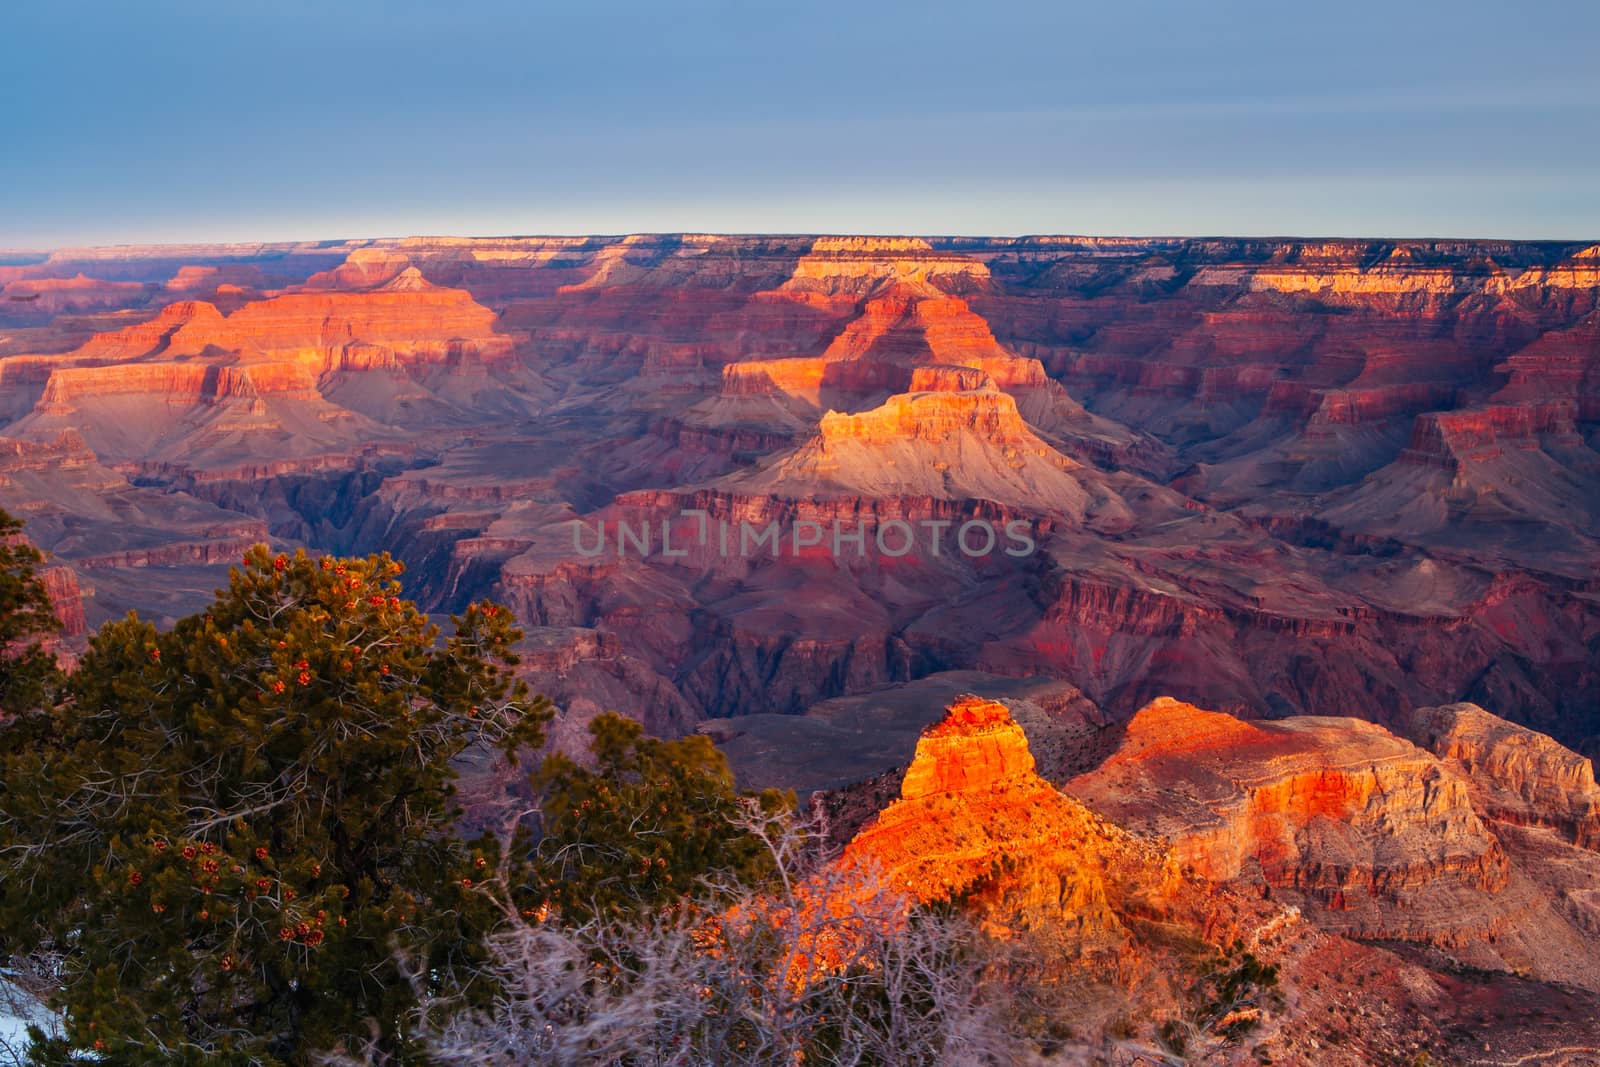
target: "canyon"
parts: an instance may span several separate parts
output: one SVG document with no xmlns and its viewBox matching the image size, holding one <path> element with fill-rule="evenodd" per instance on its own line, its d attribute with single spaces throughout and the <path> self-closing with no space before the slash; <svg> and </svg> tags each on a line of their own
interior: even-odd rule
<svg viewBox="0 0 1600 1067">
<path fill-rule="evenodd" d="M 660 735 L 710 734 L 744 787 L 783 787 L 824 812 L 845 861 L 879 870 L 918 901 L 959 898 L 1002 937 L 1045 937 L 1072 966 L 1083 1027 L 1109 1034 L 1178 1012 L 1198 953 L 1241 943 L 1280 968 L 1285 999 L 1253 1040 L 1275 1062 L 1529 1062 L 1556 1049 L 1600 1049 L 1600 797 L 1591 760 L 1600 749 L 1600 246 L 1578 242 L 675 235 L 421 239 L 8 252 L 0 269 L 0 503 L 49 557 L 43 577 L 64 627 L 52 646 L 69 664 L 98 624 L 133 610 L 163 626 L 202 607 L 251 544 L 343 554 L 389 551 L 406 566 L 405 591 L 440 621 L 480 596 L 509 605 L 522 629 L 520 674 L 558 705 L 551 744 L 576 752 L 594 715 L 621 710 Z"/>
<path fill-rule="evenodd" d="M 418 238 L 290 244 L 89 249 L 9 256 L 0 272 L 0 500 L 59 565 L 77 572 L 87 626 L 134 607 L 162 621 L 199 605 L 241 547 L 256 539 L 343 553 L 388 549 L 408 564 L 409 591 L 440 614 L 487 594 L 511 604 L 527 632 L 530 680 L 581 715 L 611 706 L 672 734 L 712 720 L 787 714 L 949 671 L 1061 680 L 1118 720 L 1164 694 L 1245 719 L 1341 714 L 1396 728 L 1415 709 L 1468 700 L 1589 755 L 1600 741 L 1600 252 L 1585 243 L 1246 239 L 759 237 L 682 234 L 571 238 Z M 865 552 L 847 540 L 776 555 L 723 552 L 704 529 L 746 523 L 791 545 L 811 528 L 864 530 Z M 573 528 L 671 526 L 673 553 L 577 552 Z M 1032 552 L 967 555 L 955 538 L 972 521 L 1025 531 Z M 898 522 L 927 532 L 902 556 L 873 550 L 897 539 Z"/>
<path fill-rule="evenodd" d="M 709 719 L 784 712 L 953 669 L 1066 680 L 1118 718 L 1165 693 L 1246 718 L 1338 712 L 1392 726 L 1413 708 L 1470 700 L 1587 753 L 1600 735 L 1600 511 L 1600 280 L 1594 246 L 1570 243 L 1014 238 L 731 237 L 687 234 L 604 238 L 409 238 L 360 242 L 78 250 L 8 258 L 0 317 L 0 410 L 8 473 L 0 497 L 62 565 L 103 574 L 82 600 L 91 623 L 137 605 L 166 617 L 195 601 L 173 596 L 160 568 L 221 573 L 233 546 L 254 536 L 340 553 L 389 548 L 410 567 L 411 591 L 436 612 L 487 594 L 508 601 L 538 646 L 574 641 L 535 681 L 558 694 L 603 676 L 606 701 L 670 734 Z M 903 555 L 822 548 L 771 559 L 721 552 L 682 522 L 685 509 L 720 523 L 821 527 L 933 523 L 937 536 Z M 573 549 L 573 522 L 673 526 L 687 553 L 591 557 Z M 954 531 L 972 521 L 1019 524 L 1037 549 L 1021 557 L 962 555 Z"/>
</svg>

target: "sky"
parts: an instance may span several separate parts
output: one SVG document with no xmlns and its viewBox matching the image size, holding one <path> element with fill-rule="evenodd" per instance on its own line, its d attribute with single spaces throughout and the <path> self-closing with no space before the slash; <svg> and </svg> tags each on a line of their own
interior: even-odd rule
<svg viewBox="0 0 1600 1067">
<path fill-rule="evenodd" d="M 1600 3 L 1401 0 L 1308 3 L 1169 0 L 820 4 L 782 0 L 543 3 L 532 0 L 285 0 L 96 0 L 19 0 L 0 9 L 0 249 L 148 242 L 334 239 L 369 236 L 667 232 L 1393 236 L 1600 239 Z"/>
</svg>

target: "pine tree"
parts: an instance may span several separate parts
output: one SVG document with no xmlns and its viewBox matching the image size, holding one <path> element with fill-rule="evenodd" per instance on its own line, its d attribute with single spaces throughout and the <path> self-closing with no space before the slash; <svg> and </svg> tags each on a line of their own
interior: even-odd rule
<svg viewBox="0 0 1600 1067">
<path fill-rule="evenodd" d="M 44 558 L 22 535 L 23 523 L 0 508 L 0 719 L 40 708 L 59 683 L 59 673 L 53 656 L 42 642 L 61 628 L 51 608 L 49 597 L 35 570 Z"/>
<path fill-rule="evenodd" d="M 559 753 L 546 758 L 532 780 L 535 792 L 543 798 L 541 831 L 533 882 L 540 902 L 573 919 L 596 915 L 614 916 L 666 905 L 696 889 L 698 880 L 715 873 L 720 879 L 754 884 L 771 874 L 770 856 L 760 840 L 740 827 L 741 797 L 723 754 L 702 734 L 668 741 L 646 736 L 638 721 L 607 713 L 590 723 L 592 770 Z M 756 798 L 762 811 L 793 808 L 793 795 L 767 789 Z"/>
<path fill-rule="evenodd" d="M 507 758 L 540 742 L 549 707 L 512 677 L 514 628 L 508 611 L 485 601 L 456 616 L 448 641 L 400 593 L 400 565 L 385 554 L 362 559 L 275 555 L 257 545 L 209 609 L 163 632 L 133 615 L 101 628 L 70 682 L 70 700 L 0 729 L 0 953 L 15 954 L 51 947 L 65 959 L 58 999 L 67 1038 L 36 1053 L 41 1062 L 92 1049 L 103 1063 L 308 1064 L 319 1050 L 363 1050 L 379 1062 L 420 1062 L 410 1040 L 418 1002 L 452 989 L 479 961 L 498 912 L 473 882 L 499 862 L 495 841 L 456 836 L 452 761 L 472 746 L 493 746 Z M 407 975 L 396 955 L 419 968 Z"/>
</svg>

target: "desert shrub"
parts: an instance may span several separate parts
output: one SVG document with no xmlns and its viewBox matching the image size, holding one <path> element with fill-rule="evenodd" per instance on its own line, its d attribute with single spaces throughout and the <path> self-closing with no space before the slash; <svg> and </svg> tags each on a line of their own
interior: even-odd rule
<svg viewBox="0 0 1600 1067">
<path fill-rule="evenodd" d="M 440 1063 L 491 1067 L 527 1064 L 714 1064 L 744 1067 L 778 1064 L 977 1064 L 1018 1062 L 1018 1048 L 988 977 L 994 945 L 953 909 L 921 910 L 867 871 L 831 864 L 813 847 L 818 835 L 809 820 L 747 800 L 732 817 L 738 831 L 761 842 L 774 877 L 756 886 L 725 875 L 702 880 L 692 898 L 675 907 L 528 918 L 519 916 L 491 937 L 488 972 L 499 992 L 492 1006 L 432 1015 L 448 1020 L 428 1033 L 428 1050 Z"/>
<path fill-rule="evenodd" d="M 1165 1049 L 1192 1062 L 1202 1063 L 1237 1045 L 1260 1026 L 1264 1012 L 1279 1003 L 1277 966 L 1263 962 L 1238 943 L 1203 960 L 1188 990 L 1186 1011 L 1178 1017 L 1164 1022 L 1159 1031 Z"/>
</svg>

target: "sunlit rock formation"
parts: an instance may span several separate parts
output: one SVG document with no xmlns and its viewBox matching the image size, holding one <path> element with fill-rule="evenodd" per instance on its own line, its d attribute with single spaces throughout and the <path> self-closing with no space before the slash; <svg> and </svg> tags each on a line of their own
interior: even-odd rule
<svg viewBox="0 0 1600 1067">
<path fill-rule="evenodd" d="M 1505 793 L 1514 785 L 1537 792 L 1549 822 L 1574 833 L 1595 803 L 1593 780 L 1555 743 L 1464 706 L 1418 712 L 1417 729 L 1430 732 L 1444 760 L 1373 724 L 1348 719 L 1311 717 L 1251 723 L 1163 698 L 1129 719 L 1121 745 L 1099 768 L 1066 782 L 1064 789 L 1119 824 L 1169 840 L 1180 863 L 1203 877 L 1295 903 L 1323 929 L 1364 937 L 1434 944 L 1472 963 L 1600 988 L 1600 955 L 1591 944 L 1593 906 L 1570 890 L 1600 873 L 1593 852 L 1552 847 L 1537 849 L 1504 836 Z"/>
<path fill-rule="evenodd" d="M 1286 838 L 1299 838 L 1297 867 L 1327 869 L 1348 859 L 1356 839 L 1395 836 L 1394 858 L 1494 853 L 1495 842 L 1473 815 L 1460 781 L 1438 792 L 1399 779 L 1419 769 L 1439 787 L 1438 762 L 1374 727 L 1337 720 L 1275 726 L 1277 732 L 1168 701 L 1142 712 L 1089 799 L 1096 812 L 1039 778 L 1023 731 L 1000 702 L 964 695 L 922 733 L 895 799 L 851 838 L 840 861 L 848 869 L 872 872 L 920 902 L 947 902 L 978 915 L 992 932 L 1025 946 L 1049 945 L 1049 962 L 1031 980 L 1069 987 L 1074 1036 L 1062 1050 L 1069 1062 L 1149 1056 L 1151 1021 L 1178 1013 L 1195 962 L 1211 946 L 1240 945 L 1277 967 L 1283 992 L 1240 1054 L 1261 1062 L 1366 1064 L 1404 1053 L 1476 1063 L 1485 1046 L 1524 1055 L 1586 1053 L 1600 1038 L 1586 1013 L 1595 993 L 1498 971 L 1468 972 L 1433 948 L 1402 956 L 1331 933 L 1320 915 L 1247 894 L 1229 856 L 1214 857 L 1205 878 L 1194 867 L 1198 837 L 1181 835 L 1193 808 L 1214 804 L 1239 833 L 1277 857 Z M 1162 791 L 1122 781 L 1132 760 L 1153 774 L 1180 769 Z M 1410 868 L 1444 897 L 1464 869 L 1423 871 Z M 1130 789 L 1126 828 L 1105 815 L 1116 784 Z M 1562 961 L 1539 958 L 1520 968 L 1565 980 Z M 1228 773 L 1248 764 L 1252 775 L 1232 793 Z M 1208 822 L 1198 832 L 1226 850 L 1227 840 Z M 1207 767 L 1205 776 L 1181 773 L 1180 760 Z M 1559 943 L 1522 932 L 1523 942 L 1553 948 Z M 1546 917 L 1518 910 L 1519 922 Z M 1094 776 L 1069 783 L 1075 791 Z"/>
</svg>

